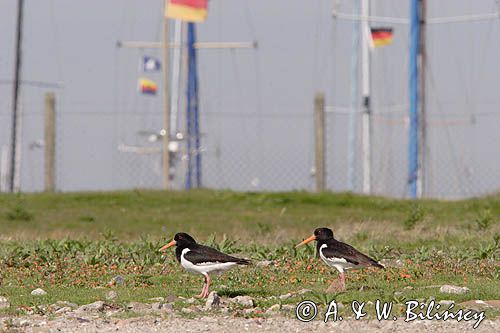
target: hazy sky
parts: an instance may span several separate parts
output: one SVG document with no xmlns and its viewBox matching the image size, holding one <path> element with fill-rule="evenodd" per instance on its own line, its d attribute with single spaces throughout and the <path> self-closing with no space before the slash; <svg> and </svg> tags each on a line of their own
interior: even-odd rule
<svg viewBox="0 0 500 333">
<path fill-rule="evenodd" d="M 328 105 L 350 106 L 351 22 L 331 20 L 334 1 L 262 0 L 211 0 L 207 22 L 198 25 L 199 41 L 259 41 L 258 50 L 199 50 L 201 129 L 203 133 L 205 186 L 246 190 L 268 190 L 311 189 L 313 184 L 310 172 L 313 161 L 312 102 L 315 90 L 325 91 Z M 135 133 L 140 129 L 157 130 L 161 127 L 161 97 L 141 96 L 136 92 L 137 78 L 145 75 L 137 68 L 142 54 L 161 56 L 158 50 L 116 49 L 117 40 L 159 41 L 163 0 L 114 0 L 102 1 L 26 0 L 22 74 L 24 80 L 59 82 L 64 86 L 56 90 L 58 111 L 58 188 L 62 190 L 103 190 L 121 188 L 161 186 L 159 155 L 139 156 L 118 152 L 119 144 L 152 145 Z M 455 197 L 497 190 L 500 186 L 500 95 L 497 90 L 500 85 L 500 20 L 429 26 L 428 50 L 429 54 L 428 101 L 430 128 L 431 161 L 428 187 L 430 195 Z M 394 43 L 372 54 L 372 77 L 375 112 L 383 112 L 388 106 L 403 105 L 401 112 L 374 119 L 374 186 L 377 193 L 401 196 L 406 192 L 407 129 L 404 123 L 408 100 L 408 26 L 394 24 Z M 41 150 L 29 150 L 28 144 L 42 137 L 43 94 L 48 90 L 24 85 L 22 92 L 23 130 L 23 171 L 22 186 L 23 190 L 42 190 L 43 158 Z M 347 185 L 347 116 L 328 114 L 328 187 L 334 190 L 345 190 Z M 1 0 L 0 6 L 0 80 L 11 80 L 13 76 L 16 0 Z M 475 14 L 499 10 L 495 0 L 429 1 L 429 17 Z M 0 145 L 9 144 L 10 135 L 11 85 L 0 81 Z M 401 17 L 408 17 L 408 0 L 372 1 L 374 14 Z M 350 1 L 340 1 L 339 11 L 351 12 Z M 182 160 L 175 186 L 182 187 Z M 146 75 L 161 84 L 161 74 Z"/>
</svg>

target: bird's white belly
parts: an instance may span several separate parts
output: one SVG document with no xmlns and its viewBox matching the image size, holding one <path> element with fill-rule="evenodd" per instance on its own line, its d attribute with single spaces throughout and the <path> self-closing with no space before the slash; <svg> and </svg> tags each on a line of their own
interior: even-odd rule
<svg viewBox="0 0 500 333">
<path fill-rule="evenodd" d="M 321 259 L 330 267 L 334 267 L 341 273 L 348 269 L 352 268 L 356 266 L 348 262 L 346 259 L 342 258 L 338 258 L 334 257 L 328 258 L 323 255 L 322 249 L 328 246 L 325 244 L 320 247 L 320 251 L 319 251 Z"/>
<path fill-rule="evenodd" d="M 181 266 L 189 272 L 193 273 L 204 274 L 213 272 L 217 273 L 221 273 L 235 266 L 237 264 L 233 262 L 219 263 L 221 262 L 209 262 L 197 264 L 196 265 L 185 259 L 184 255 L 191 250 L 188 249 L 183 249 L 181 256 Z"/>
</svg>

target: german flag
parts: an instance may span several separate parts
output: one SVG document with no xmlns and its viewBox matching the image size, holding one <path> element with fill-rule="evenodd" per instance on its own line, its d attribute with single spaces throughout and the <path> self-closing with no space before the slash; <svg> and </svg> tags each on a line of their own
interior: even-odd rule
<svg viewBox="0 0 500 333">
<path fill-rule="evenodd" d="M 168 18 L 178 19 L 189 22 L 201 22 L 205 20 L 207 15 L 208 0 L 165 0 L 168 1 L 166 8 L 165 16 Z"/>
<path fill-rule="evenodd" d="M 371 33 L 373 45 L 373 47 L 381 47 L 389 44 L 392 43 L 393 37 L 393 28 L 389 27 L 380 27 L 378 28 L 371 28 Z"/>
</svg>

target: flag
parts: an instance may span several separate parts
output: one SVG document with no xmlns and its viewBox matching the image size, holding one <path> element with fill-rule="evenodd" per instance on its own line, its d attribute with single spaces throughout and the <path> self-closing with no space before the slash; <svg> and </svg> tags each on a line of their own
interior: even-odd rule
<svg viewBox="0 0 500 333">
<path fill-rule="evenodd" d="M 392 43 L 393 37 L 393 29 L 390 27 L 381 27 L 379 28 L 371 28 L 371 32 L 372 42 L 373 47 L 381 47 L 389 44 Z"/>
<path fill-rule="evenodd" d="M 161 64 L 159 60 L 153 57 L 147 56 L 143 56 L 143 71 L 146 72 L 152 72 L 159 71 L 161 68 Z"/>
<path fill-rule="evenodd" d="M 207 15 L 208 0 L 165 0 L 168 1 L 166 8 L 165 16 L 168 18 L 179 19 L 184 21 L 193 22 L 201 22 L 205 20 Z"/>
<path fill-rule="evenodd" d="M 151 80 L 144 78 L 140 78 L 138 82 L 138 91 L 144 94 L 156 95 L 157 89 L 157 84 Z"/>
</svg>

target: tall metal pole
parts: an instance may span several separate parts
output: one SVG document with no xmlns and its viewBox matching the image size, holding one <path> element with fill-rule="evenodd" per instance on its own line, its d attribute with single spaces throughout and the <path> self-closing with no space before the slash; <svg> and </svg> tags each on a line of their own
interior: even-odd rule
<svg viewBox="0 0 500 333">
<path fill-rule="evenodd" d="M 426 0 L 419 0 L 419 26 L 420 30 L 419 41 L 418 69 L 419 73 L 419 85 L 420 107 L 420 111 L 418 117 L 419 141 L 418 146 L 418 154 L 419 158 L 417 178 L 417 197 L 420 198 L 425 195 L 426 167 L 427 157 L 427 144 L 426 121 L 425 79 L 426 65 Z"/>
<path fill-rule="evenodd" d="M 408 162 L 408 175 L 409 195 L 412 199 L 417 197 L 417 181 L 419 176 L 418 165 L 419 161 L 418 136 L 418 124 L 418 104 L 419 98 L 418 86 L 419 78 L 418 63 L 420 36 L 420 23 L 419 0 L 411 0 L 410 5 L 410 32 L 409 77 L 409 93 L 410 105 L 409 120 L 410 126 L 409 133 Z"/>
<path fill-rule="evenodd" d="M 186 189 L 190 189 L 193 185 L 192 181 L 193 173 L 195 177 L 195 187 L 201 187 L 202 171 L 201 163 L 199 117 L 198 94 L 197 59 L 196 56 L 196 49 L 194 45 L 196 41 L 196 28 L 195 23 L 189 22 L 188 27 L 187 45 L 188 61 L 187 104 L 187 138 L 188 160 L 186 180 Z"/>
<path fill-rule="evenodd" d="M 368 22 L 368 18 L 370 13 L 368 0 L 361 0 L 361 17 L 362 15 L 361 34 L 362 38 L 361 42 L 362 64 L 362 94 L 363 102 L 362 125 L 362 150 L 363 172 L 363 193 L 367 194 L 371 194 L 371 117 L 370 80 L 370 70 L 369 37 L 370 31 Z"/>
<path fill-rule="evenodd" d="M 182 64 L 181 59 L 183 47 L 179 47 L 173 49 L 172 66 L 173 70 L 171 84 L 172 91 L 171 102 L 171 114 L 170 121 L 171 131 L 171 135 L 175 135 L 179 129 L 178 128 L 178 120 L 179 108 L 180 94 L 181 72 Z M 184 23 L 180 20 L 175 20 L 174 33 L 174 44 L 178 45 L 182 45 L 182 35 Z"/>
<path fill-rule="evenodd" d="M 18 137 L 18 103 L 20 88 L 21 60 L 22 62 L 22 32 L 23 22 L 24 0 L 18 0 L 17 16 L 16 39 L 15 67 L 14 82 L 12 104 L 12 117 L 11 140 L 10 174 L 9 175 L 10 180 L 9 183 L 9 191 L 14 193 L 16 174 L 16 161 L 18 161 L 18 145 L 17 141 Z"/>
<path fill-rule="evenodd" d="M 352 21 L 352 46 L 351 69 L 351 109 L 349 114 L 348 135 L 348 190 L 353 191 L 355 190 L 356 176 L 355 170 L 356 154 L 356 128 L 356 124 L 358 108 L 358 96 L 359 74 L 359 50 L 360 28 L 360 21 Z M 360 0 L 353 0 L 353 15 L 360 15 Z"/>
<path fill-rule="evenodd" d="M 163 20 L 163 46 L 162 44 L 163 52 L 163 77 L 164 85 L 163 83 L 164 106 L 163 125 L 163 129 L 165 132 L 163 136 L 163 148 L 162 152 L 163 168 L 163 189 L 170 189 L 170 157 L 169 153 L 170 133 L 170 93 L 170 76 L 169 71 L 170 67 L 169 56 L 169 21 L 165 16 Z M 165 6 L 167 6 L 167 1 L 165 1 Z"/>
</svg>

